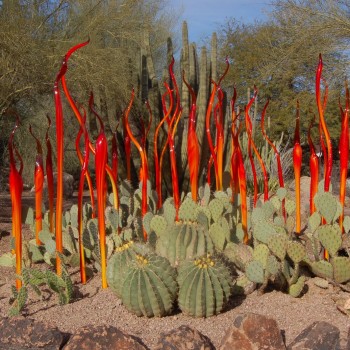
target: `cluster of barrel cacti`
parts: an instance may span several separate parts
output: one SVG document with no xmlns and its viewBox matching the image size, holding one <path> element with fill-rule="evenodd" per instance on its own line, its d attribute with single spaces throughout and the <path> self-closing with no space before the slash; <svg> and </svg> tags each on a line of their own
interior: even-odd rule
<svg viewBox="0 0 350 350">
<path fill-rule="evenodd" d="M 180 309 L 186 314 L 197 317 L 208 317 L 221 312 L 227 303 L 231 294 L 233 281 L 233 276 L 223 257 L 220 253 L 230 238 L 230 227 L 223 214 L 233 206 L 226 192 L 217 193 L 217 198 L 212 198 L 208 187 L 199 191 L 204 193 L 199 203 L 194 202 L 189 195 L 184 199 L 179 209 L 179 217 L 176 221 L 176 211 L 171 199 L 166 201 L 162 209 L 155 215 L 149 213 L 144 219 L 149 239 L 147 243 L 137 243 L 132 240 L 121 240 L 108 264 L 107 271 L 107 278 L 110 286 L 126 307 L 139 316 L 164 316 L 172 312 L 177 302 Z"/>
</svg>

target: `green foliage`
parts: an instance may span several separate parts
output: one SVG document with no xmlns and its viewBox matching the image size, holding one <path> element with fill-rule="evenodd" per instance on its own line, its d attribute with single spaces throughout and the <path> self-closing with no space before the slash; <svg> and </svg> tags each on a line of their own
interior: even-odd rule
<svg viewBox="0 0 350 350">
<path fill-rule="evenodd" d="M 21 276 L 17 276 L 22 282 L 22 287 L 18 290 L 13 285 L 12 290 L 13 296 L 11 300 L 11 304 L 12 306 L 9 311 L 9 316 L 15 316 L 20 314 L 27 303 L 28 297 L 28 291 L 30 287 L 38 296 L 41 296 L 41 289 L 38 287 L 47 286 L 52 291 L 57 294 L 60 305 L 71 303 L 73 296 L 73 285 L 68 272 L 64 266 L 62 266 L 62 275 L 60 276 L 48 269 L 44 270 L 31 268 L 23 268 Z"/>
</svg>

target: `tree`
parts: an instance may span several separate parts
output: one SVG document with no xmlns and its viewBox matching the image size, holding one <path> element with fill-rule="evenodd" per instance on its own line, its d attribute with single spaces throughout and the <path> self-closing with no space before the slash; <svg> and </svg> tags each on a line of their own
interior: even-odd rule
<svg viewBox="0 0 350 350">
<path fill-rule="evenodd" d="M 271 116 L 274 137 L 278 136 L 282 131 L 292 133 L 294 122 L 296 99 L 300 100 L 304 129 L 308 125 L 309 119 L 308 115 L 310 107 L 316 113 L 314 92 L 315 80 L 315 71 L 317 66 L 319 53 L 322 53 L 325 65 L 324 76 L 329 86 L 329 103 L 326 115 L 330 120 L 331 133 L 334 138 L 339 134 L 339 119 L 338 98 L 343 86 L 348 60 L 343 44 L 348 40 L 348 32 L 342 32 L 347 28 L 345 24 L 345 14 L 349 7 L 345 2 L 337 2 L 332 0 L 322 1 L 314 1 L 281 0 L 274 2 L 275 6 L 268 22 L 244 26 L 230 19 L 222 28 L 221 43 L 221 55 L 231 57 L 233 63 L 230 76 L 227 80 L 231 86 L 235 83 L 239 89 L 242 104 L 246 104 L 246 89 L 256 84 L 260 90 L 259 99 L 263 102 L 269 97 L 271 101 L 267 114 Z M 324 18 L 330 15 L 324 12 L 333 10 L 331 18 L 339 18 L 339 25 L 334 19 L 333 28 L 327 30 L 333 22 L 324 22 Z M 324 14 L 321 18 L 316 10 Z M 335 17 L 336 12 L 339 16 Z"/>
<path fill-rule="evenodd" d="M 34 129 L 41 129 L 41 136 L 45 134 L 46 113 L 53 115 L 53 99 L 52 94 L 53 82 L 60 66 L 63 55 L 72 45 L 90 38 L 90 44 L 75 54 L 70 61 L 70 68 L 67 74 L 67 81 L 74 99 L 86 106 L 90 92 L 94 91 L 96 107 L 105 121 L 107 132 L 114 131 L 118 118 L 121 116 L 134 86 L 138 97 L 141 97 L 141 67 L 143 55 L 149 57 L 151 49 L 156 53 L 154 62 L 156 66 L 145 79 L 154 79 L 158 66 L 166 53 L 166 39 L 170 35 L 176 16 L 170 16 L 166 10 L 166 0 L 44 0 L 5 0 L 0 3 L 0 19 L 1 23 L 0 44 L 0 122 L 3 132 L 0 138 L 0 148 L 4 151 L 9 133 L 13 125 L 13 119 L 6 111 L 9 107 L 17 109 L 22 118 L 23 124 L 19 147 L 25 152 L 28 148 L 28 143 L 32 140 L 27 135 L 29 121 L 34 125 Z M 66 130 L 74 135 L 78 125 L 70 122 L 73 118 L 71 111 L 67 110 L 66 118 L 71 126 Z M 134 113 L 139 119 L 141 104 L 141 98 Z M 67 144 L 67 148 L 74 148 L 71 144 Z"/>
</svg>

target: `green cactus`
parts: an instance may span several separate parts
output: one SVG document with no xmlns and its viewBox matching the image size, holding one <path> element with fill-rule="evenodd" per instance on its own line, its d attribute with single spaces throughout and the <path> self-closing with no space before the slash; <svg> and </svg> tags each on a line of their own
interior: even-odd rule
<svg viewBox="0 0 350 350">
<path fill-rule="evenodd" d="M 197 216 L 196 213 L 197 205 L 192 199 L 192 198 L 187 197 L 183 202 L 180 207 L 179 210 L 179 219 L 185 221 L 195 221 Z"/>
<path fill-rule="evenodd" d="M 221 225 L 217 222 L 215 222 L 210 226 L 209 230 L 209 234 L 214 244 L 215 248 L 221 251 L 223 250 L 225 246 L 227 241 L 229 241 L 230 237 L 230 233 L 228 225 Z"/>
<path fill-rule="evenodd" d="M 337 230 L 334 226 L 326 224 L 327 225 L 320 226 L 317 230 L 318 238 L 320 241 L 323 247 L 328 251 L 331 256 L 335 256 L 340 248 L 342 243 L 342 241 L 340 229 Z"/>
<path fill-rule="evenodd" d="M 324 217 L 327 223 L 330 224 L 333 220 L 336 215 L 338 207 L 337 203 L 337 199 L 329 192 L 325 192 L 321 193 L 317 193 L 314 197 L 314 202 L 318 212 L 319 212 L 322 217 Z"/>
<path fill-rule="evenodd" d="M 286 256 L 288 240 L 287 241 L 287 236 L 283 234 L 277 234 L 272 236 L 271 236 L 269 240 L 268 241 L 268 246 L 272 253 L 282 261 L 285 257 Z"/>
<path fill-rule="evenodd" d="M 169 263 L 166 259 L 154 254 L 145 255 L 145 256 L 137 254 L 132 264 L 128 266 L 122 286 L 122 301 L 126 308 L 138 316 L 144 316 L 151 317 L 155 316 L 160 317 L 170 314 L 173 308 L 178 289 L 176 281 L 176 271 Z"/>
<path fill-rule="evenodd" d="M 320 214 L 316 211 L 308 218 L 308 226 L 311 232 L 314 233 L 316 230 L 321 224 L 321 219 L 322 219 Z"/>
<path fill-rule="evenodd" d="M 173 266 L 177 266 L 182 260 L 191 259 L 204 254 L 213 252 L 213 244 L 207 229 L 195 222 L 181 223 L 183 222 L 177 222 L 172 225 L 167 227 L 167 235 L 162 235 L 157 239 L 156 248 L 157 253 L 162 256 L 167 258 Z"/>
<path fill-rule="evenodd" d="M 224 204 L 223 203 L 220 199 L 216 198 L 215 198 L 210 201 L 208 206 L 211 213 L 211 216 L 214 222 L 217 222 L 221 216 L 223 212 L 224 208 Z"/>
<path fill-rule="evenodd" d="M 334 257 L 331 261 L 331 263 L 333 267 L 334 281 L 338 283 L 344 283 L 350 280 L 350 259 L 347 257 Z"/>
<path fill-rule="evenodd" d="M 297 281 L 297 282 L 289 286 L 289 293 L 291 296 L 296 298 L 299 297 L 303 290 L 305 285 L 305 276 L 300 276 Z"/>
<path fill-rule="evenodd" d="M 295 264 L 297 264 L 304 260 L 306 252 L 304 247 L 301 243 L 294 241 L 289 241 L 287 247 L 287 253 L 288 255 L 294 263 Z"/>
<path fill-rule="evenodd" d="M 150 225 L 150 229 L 154 231 L 158 237 L 162 236 L 166 231 L 167 226 L 167 222 L 165 218 L 164 217 L 159 215 L 155 215 L 151 220 Z"/>
<path fill-rule="evenodd" d="M 265 274 L 264 268 L 261 262 L 256 260 L 253 260 L 248 263 L 246 267 L 245 272 L 246 275 L 249 280 L 255 283 L 263 284 L 266 283 Z"/>
<path fill-rule="evenodd" d="M 333 266 L 327 261 L 322 260 L 318 261 L 311 263 L 311 270 L 316 276 L 321 277 L 327 279 L 333 279 Z"/>
<path fill-rule="evenodd" d="M 207 254 L 203 257 L 193 260 L 186 261 L 180 266 L 178 275 L 179 291 L 178 303 L 180 308 L 185 314 L 196 317 L 209 317 L 217 314 L 221 312 L 227 303 L 231 293 L 232 281 L 229 269 L 219 260 Z"/>
<path fill-rule="evenodd" d="M 265 221 L 259 221 L 258 223 L 254 225 L 253 230 L 253 237 L 259 241 L 266 244 L 268 243 L 271 237 L 277 234 L 275 227 L 272 223 Z"/>
<path fill-rule="evenodd" d="M 128 267 L 135 257 L 136 253 L 133 249 L 134 242 L 132 240 L 121 245 L 116 248 L 114 253 L 108 261 L 107 268 L 107 280 L 108 284 L 114 293 L 120 298 L 122 294 L 122 287 Z"/>
</svg>

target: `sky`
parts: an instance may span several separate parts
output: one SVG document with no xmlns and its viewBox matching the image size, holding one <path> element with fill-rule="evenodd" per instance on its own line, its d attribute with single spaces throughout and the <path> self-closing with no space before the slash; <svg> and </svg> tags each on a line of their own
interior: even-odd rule
<svg viewBox="0 0 350 350">
<path fill-rule="evenodd" d="M 182 8 L 183 11 L 182 20 L 186 20 L 188 25 L 189 35 L 190 42 L 200 42 L 201 40 L 211 36 L 212 32 L 216 30 L 225 20 L 232 17 L 243 23 L 252 23 L 256 20 L 263 20 L 267 19 L 266 14 L 262 11 L 270 9 L 268 5 L 269 0 L 170 0 L 171 6 L 175 9 Z"/>
</svg>

